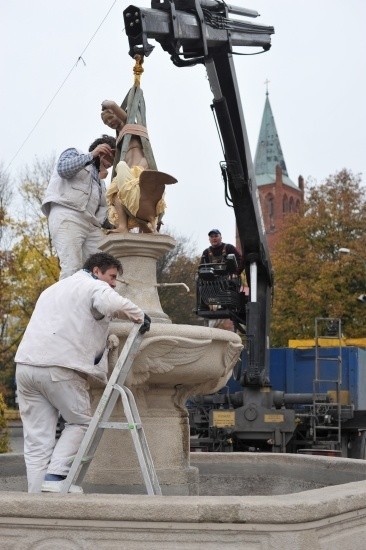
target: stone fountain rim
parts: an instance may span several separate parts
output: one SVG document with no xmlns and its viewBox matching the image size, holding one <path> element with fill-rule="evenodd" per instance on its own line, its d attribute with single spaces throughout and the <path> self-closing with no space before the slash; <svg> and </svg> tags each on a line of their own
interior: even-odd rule
<svg viewBox="0 0 366 550">
<path fill-rule="evenodd" d="M 55 494 L 39 495 L 15 492 L 0 492 L 0 518 L 38 518 L 58 520 L 128 521 L 192 523 L 211 523 L 294 524 L 317 521 L 364 509 L 366 505 L 366 481 L 361 481 L 286 495 L 260 496 L 159 496 L 111 494 L 59 495 Z"/>
<path fill-rule="evenodd" d="M 38 495 L 6 491 L 0 491 L 0 518 L 33 518 L 74 520 L 115 521 L 142 521 L 154 524 L 158 522 L 199 523 L 222 523 L 283 524 L 296 524 L 327 519 L 359 510 L 361 515 L 366 508 L 366 481 L 363 480 L 302 491 L 297 493 L 274 495 L 227 496 L 171 496 L 153 497 L 145 495 L 110 494 L 60 495 L 54 494 Z M 301 455 L 262 453 L 191 453 L 191 457 L 195 462 L 230 463 L 258 463 L 267 461 L 284 466 L 314 466 L 336 470 L 364 470 L 366 465 L 360 460 L 343 458 Z M 12 463 L 23 459 L 23 455 L 11 453 L 0 456 L 0 463 Z"/>
<path fill-rule="evenodd" d="M 225 464 L 233 464 L 237 463 L 242 465 L 249 464 L 268 464 L 269 460 L 273 464 L 277 464 L 281 466 L 290 466 L 299 467 L 306 463 L 310 466 L 315 466 L 320 469 L 355 472 L 362 470 L 366 478 L 366 461 L 357 459 L 338 457 L 331 457 L 319 455 L 313 455 L 289 453 L 243 452 L 229 452 L 211 453 L 203 452 L 199 453 L 195 452 L 190 452 L 190 460 L 197 465 L 201 463 L 207 463 L 220 465 Z"/>
<path fill-rule="evenodd" d="M 153 337 L 157 334 L 162 335 L 175 335 L 182 337 L 193 337 L 203 339 L 211 338 L 213 340 L 222 340 L 240 342 L 241 344 L 241 339 L 238 334 L 227 330 L 216 328 L 206 327 L 199 325 L 177 324 L 167 323 L 159 323 L 153 322 L 149 332 L 145 334 L 145 338 Z M 124 335 L 128 335 L 131 329 L 132 324 L 127 321 L 122 321 L 119 319 L 114 319 L 110 326 L 109 334 Z M 172 327 L 174 328 L 172 332 Z"/>
</svg>

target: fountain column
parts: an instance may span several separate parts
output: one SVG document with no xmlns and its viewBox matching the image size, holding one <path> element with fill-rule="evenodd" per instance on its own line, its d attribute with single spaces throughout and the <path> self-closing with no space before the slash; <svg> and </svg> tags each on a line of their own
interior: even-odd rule
<svg viewBox="0 0 366 550">
<path fill-rule="evenodd" d="M 115 290 L 140 306 L 152 319 L 151 329 L 145 336 L 126 383 L 134 394 L 163 494 L 198 494 L 198 470 L 189 465 L 189 430 L 188 415 L 185 406 L 186 399 L 192 395 L 212 393 L 225 385 L 238 358 L 242 347 L 240 336 L 231 332 L 199 326 L 172 324 L 168 316 L 162 310 L 156 284 L 156 263 L 158 258 L 175 246 L 174 238 L 166 235 L 128 233 L 110 235 L 102 241 L 100 248 L 121 260 L 124 272 Z M 88 472 L 87 481 L 94 484 L 117 485 L 127 492 L 137 491 L 144 487 L 131 436 L 127 431 L 106 430 Z M 115 319 L 110 326 L 110 342 L 117 344 L 110 354 L 109 366 L 112 370 L 131 328 L 130 322 Z M 97 406 L 103 389 L 94 387 L 92 391 L 93 406 Z M 120 421 L 123 416 L 122 406 L 118 403 L 111 420 Z"/>
</svg>

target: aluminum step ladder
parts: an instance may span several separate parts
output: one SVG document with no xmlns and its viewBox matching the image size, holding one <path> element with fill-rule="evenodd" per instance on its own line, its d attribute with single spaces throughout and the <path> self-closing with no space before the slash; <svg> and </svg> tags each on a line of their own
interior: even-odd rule
<svg viewBox="0 0 366 550">
<path fill-rule="evenodd" d="M 80 485 L 85 477 L 88 468 L 92 460 L 105 429 L 130 430 L 145 485 L 148 495 L 158 495 L 162 494 L 145 435 L 134 397 L 131 391 L 123 385 L 131 368 L 134 359 L 139 349 L 143 336 L 140 331 L 142 325 L 134 324 L 111 375 L 98 405 L 71 466 L 70 470 L 61 487 L 61 493 L 67 494 L 72 484 Z M 109 420 L 119 397 L 121 398 L 123 407 L 127 422 L 110 422 Z"/>
</svg>

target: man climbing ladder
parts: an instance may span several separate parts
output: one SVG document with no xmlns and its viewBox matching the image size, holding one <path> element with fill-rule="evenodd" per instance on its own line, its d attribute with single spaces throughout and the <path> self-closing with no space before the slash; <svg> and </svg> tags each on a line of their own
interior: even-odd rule
<svg viewBox="0 0 366 550">
<path fill-rule="evenodd" d="M 70 469 L 70 457 L 75 455 L 91 420 L 88 375 L 107 382 L 107 338 L 111 317 L 125 318 L 137 323 L 143 323 L 148 331 L 150 320 L 138 306 L 115 292 L 117 274 L 123 274 L 120 261 L 106 253 L 96 253 L 85 262 L 83 269 L 46 289 L 39 298 L 16 355 L 16 378 L 20 413 L 23 424 L 24 438 L 24 455 L 26 466 L 29 492 L 36 493 L 43 491 L 58 492 Z M 59 411 L 67 423 L 55 446 L 55 434 Z"/>
</svg>

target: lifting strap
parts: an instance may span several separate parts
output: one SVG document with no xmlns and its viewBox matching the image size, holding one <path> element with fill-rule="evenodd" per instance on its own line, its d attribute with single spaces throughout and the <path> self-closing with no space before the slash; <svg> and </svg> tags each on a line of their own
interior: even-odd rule
<svg viewBox="0 0 366 550">
<path fill-rule="evenodd" d="M 122 103 L 120 107 L 127 112 L 127 117 L 126 124 L 127 128 L 122 135 L 120 160 L 124 162 L 127 153 L 132 135 L 138 135 L 141 141 L 144 154 L 150 170 L 158 170 L 146 129 L 146 107 L 143 92 L 140 86 L 140 76 L 143 71 L 142 65 L 144 57 L 138 54 L 134 56 L 136 63 L 134 67 L 135 81 Z M 133 131 L 133 125 L 137 126 L 135 134 Z"/>
</svg>

